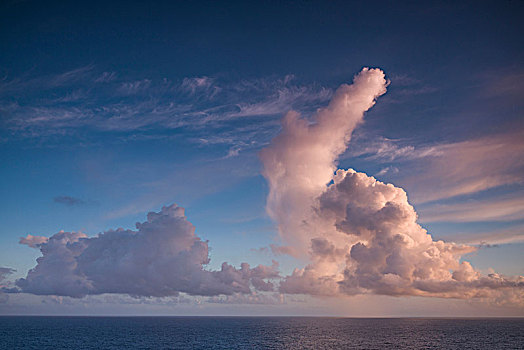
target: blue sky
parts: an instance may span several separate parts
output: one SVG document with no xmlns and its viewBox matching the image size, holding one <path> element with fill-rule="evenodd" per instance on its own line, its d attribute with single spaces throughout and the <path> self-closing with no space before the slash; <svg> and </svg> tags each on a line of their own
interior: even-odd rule
<svg viewBox="0 0 524 350">
<path fill-rule="evenodd" d="M 196 234 L 210 245 L 210 269 L 219 269 L 224 260 L 237 267 L 242 263 L 270 265 L 276 259 L 284 276 L 308 261 L 270 253 L 270 244 L 282 244 L 277 223 L 266 214 L 266 198 L 269 190 L 258 155 L 280 131 L 280 118 L 291 109 L 309 118 L 330 102 L 339 84 L 350 83 L 363 66 L 383 69 L 389 82 L 388 91 L 365 116 L 365 122 L 356 129 L 347 149 L 338 159 L 338 168 L 352 168 L 404 189 L 419 216 L 419 222 L 436 239 L 482 246 L 478 251 L 464 256 L 479 272 L 524 275 L 524 186 L 522 95 L 524 91 L 523 4 L 519 2 L 328 2 L 61 2 L 9 1 L 0 6 L 0 153 L 1 157 L 0 266 L 17 270 L 7 278 L 11 284 L 34 267 L 41 252 L 19 244 L 20 236 L 51 236 L 60 231 L 81 231 L 89 236 L 120 227 L 133 230 L 136 222 L 144 222 L 147 213 L 174 203 L 185 208 L 188 220 L 196 227 Z M 393 311 L 372 310 L 369 315 L 419 315 L 439 313 L 443 304 L 467 314 L 507 314 L 509 310 L 446 299 L 404 297 Z M 229 314 L 263 312 L 247 303 L 216 309 L 212 300 L 165 309 L 151 300 L 128 304 L 124 299 L 109 303 L 116 313 Z M 341 303 L 344 315 L 367 315 L 354 301 L 311 298 L 294 302 L 292 294 L 283 314 L 338 314 Z M 51 312 L 49 297 L 13 293 L 0 307 L 1 313 Z M 63 306 L 62 313 L 93 313 L 97 304 L 87 311 L 72 297 L 69 306 Z M 404 312 L 409 301 L 418 306 Z"/>
</svg>

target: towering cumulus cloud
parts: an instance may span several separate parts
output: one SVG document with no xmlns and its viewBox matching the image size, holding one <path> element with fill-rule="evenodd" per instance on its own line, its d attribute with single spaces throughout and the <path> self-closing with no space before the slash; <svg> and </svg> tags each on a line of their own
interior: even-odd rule
<svg viewBox="0 0 524 350">
<path fill-rule="evenodd" d="M 48 239 L 32 236 L 21 239 L 21 243 L 40 249 L 42 254 L 36 267 L 30 270 L 26 278 L 17 280 L 16 285 L 24 292 L 43 295 L 58 295 L 76 297 L 81 297 L 89 294 L 120 293 L 136 296 L 153 296 L 160 297 L 176 295 L 180 292 L 196 295 L 210 296 L 223 294 L 228 295 L 235 293 L 251 293 L 252 288 L 263 291 L 273 290 L 273 284 L 266 279 L 278 277 L 277 264 L 270 267 L 260 265 L 254 268 L 245 263 L 238 269 L 224 262 L 218 271 L 205 270 L 203 266 L 209 263 L 208 244 L 195 235 L 195 228 L 185 217 L 183 208 L 172 205 L 164 208 L 159 212 L 149 212 L 146 222 L 136 224 L 137 231 L 119 229 L 105 232 L 89 239 L 84 233 L 65 232 L 61 231 Z"/>
<path fill-rule="evenodd" d="M 311 234 L 318 234 L 307 227 L 312 221 L 306 222 L 302 219 L 310 218 L 313 201 L 325 191 L 327 183 L 331 181 L 336 167 L 335 160 L 346 148 L 352 132 L 363 119 L 363 113 L 373 106 L 377 97 L 385 93 L 387 84 L 382 70 L 365 68 L 356 78 L 353 85 L 342 85 L 336 92 L 327 108 L 319 110 L 315 116 L 312 125 L 292 110 L 282 120 L 282 133 L 274 139 L 269 147 L 261 151 L 260 156 L 264 165 L 263 173 L 270 185 L 267 207 L 270 216 L 279 223 L 280 232 L 286 243 L 296 245 L 301 253 L 310 244 Z"/>
<path fill-rule="evenodd" d="M 364 113 L 375 104 L 375 99 L 386 92 L 387 82 L 382 70 L 364 68 L 355 78 L 353 84 L 340 87 L 327 107 L 318 111 L 310 123 L 294 112 L 289 112 L 282 120 L 282 131 L 260 155 L 264 166 L 264 174 L 270 185 L 267 207 L 268 213 L 279 225 L 279 232 L 287 250 L 298 256 L 307 257 L 310 262 L 305 268 L 296 270 L 282 281 L 280 286 L 281 292 L 320 295 L 330 295 L 370 293 L 390 295 L 415 295 L 462 298 L 479 297 L 521 303 L 524 295 L 524 277 L 509 278 L 494 274 L 483 276 L 468 263 L 460 260 L 462 255 L 474 251 L 474 247 L 434 240 L 417 222 L 417 214 L 409 203 L 405 191 L 390 184 L 385 184 L 365 174 L 351 170 L 336 170 L 336 158 L 346 150 L 352 132 L 363 119 Z"/>
</svg>

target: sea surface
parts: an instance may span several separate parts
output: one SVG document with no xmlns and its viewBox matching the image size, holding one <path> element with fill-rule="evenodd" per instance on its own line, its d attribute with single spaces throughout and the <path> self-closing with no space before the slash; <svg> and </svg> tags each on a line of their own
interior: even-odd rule
<svg viewBox="0 0 524 350">
<path fill-rule="evenodd" d="M 524 319 L 382 319 L 283 317 L 0 317 L 0 349 L 7 349 L 524 349 Z"/>
</svg>

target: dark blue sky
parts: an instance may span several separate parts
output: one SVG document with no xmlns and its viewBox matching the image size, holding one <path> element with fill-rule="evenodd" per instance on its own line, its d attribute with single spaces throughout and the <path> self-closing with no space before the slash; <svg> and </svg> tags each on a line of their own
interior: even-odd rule
<svg viewBox="0 0 524 350">
<path fill-rule="evenodd" d="M 233 74 L 243 77 L 293 73 L 305 79 L 336 79 L 339 74 L 350 73 L 364 65 L 379 65 L 390 70 L 426 70 L 427 77 L 434 77 L 446 70 L 459 76 L 497 67 L 518 65 L 522 60 L 522 4 L 517 1 L 489 2 L 434 2 L 430 3 L 408 2 L 403 3 L 334 1 L 330 2 L 226 2 L 51 2 L 14 1 L 4 3 L 2 11 L 2 67 L 11 75 L 22 74 L 33 68 L 44 74 L 70 70 L 94 63 L 102 69 L 142 75 L 148 78 L 179 78 L 196 75 Z"/>
</svg>

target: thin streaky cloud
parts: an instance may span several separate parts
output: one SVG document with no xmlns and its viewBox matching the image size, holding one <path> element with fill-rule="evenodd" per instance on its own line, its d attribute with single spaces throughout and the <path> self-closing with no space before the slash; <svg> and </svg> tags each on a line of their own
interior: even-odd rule
<svg viewBox="0 0 524 350">
<path fill-rule="evenodd" d="M 420 222 L 463 222 L 506 221 L 514 221 L 524 219 L 524 198 L 521 193 L 516 196 L 513 195 L 508 198 L 508 196 L 501 198 L 485 198 L 481 200 L 472 200 L 451 204 L 436 204 L 419 210 Z"/>
<path fill-rule="evenodd" d="M 29 72 L 20 76 L 8 79 L 8 78 L 0 80 L 0 94 L 15 94 L 24 93 L 30 90 L 36 90 L 44 91 L 86 81 L 93 75 L 94 65 L 88 65 L 57 74 L 51 75 L 36 76 L 31 72 Z"/>
<path fill-rule="evenodd" d="M 501 229 L 492 231 L 475 233 L 462 233 L 447 235 L 445 239 L 447 241 L 463 244 L 484 246 L 489 245 L 494 246 L 516 243 L 524 243 L 524 224 L 506 229 Z"/>
<path fill-rule="evenodd" d="M 392 139 L 378 136 L 372 138 L 362 133 L 356 132 L 355 137 L 346 153 L 340 159 L 345 159 L 353 157 L 362 157 L 369 160 L 381 163 L 397 161 L 406 161 L 440 155 L 439 145 L 416 145 L 410 144 L 410 140 Z"/>
<path fill-rule="evenodd" d="M 36 77 L 28 80 L 16 79 L 0 84 L 0 108 L 5 116 L 2 122 L 11 133 L 8 137 L 39 138 L 61 135 L 74 135 L 87 129 L 101 133 L 113 132 L 136 133 L 147 131 L 149 135 L 158 132 L 162 134 L 167 130 L 186 128 L 197 130 L 224 128 L 224 124 L 240 118 L 245 119 L 267 116 L 275 118 L 291 109 L 302 108 L 304 112 L 315 109 L 333 93 L 325 87 L 297 85 L 291 77 L 254 79 L 230 82 L 207 76 L 185 78 L 180 81 L 142 79 L 126 81 L 114 72 L 97 73 L 92 65 L 49 77 Z M 244 127 L 228 125 L 235 130 Z M 31 104 L 22 101 L 31 99 Z M 50 98 L 48 90 L 52 92 Z"/>
<path fill-rule="evenodd" d="M 410 199 L 414 202 L 419 204 L 461 196 L 468 195 L 506 185 L 524 183 L 524 159 L 521 155 L 524 151 L 524 129 L 518 126 L 511 131 L 474 138 L 458 142 L 444 143 L 429 145 L 410 145 L 408 140 L 394 140 L 381 137 L 371 139 L 365 135 L 359 135 L 343 158 L 347 159 L 359 157 L 371 162 L 380 164 L 389 163 L 395 164 L 397 169 L 401 163 L 403 168 L 410 167 L 410 173 L 406 176 L 402 171 L 395 175 L 394 180 L 401 183 L 410 190 Z"/>
<path fill-rule="evenodd" d="M 409 186 L 413 194 L 411 198 L 416 202 L 421 203 L 470 194 L 506 185 L 523 183 L 524 159 L 521 155 L 524 153 L 524 128 L 503 134 L 492 135 L 456 143 L 445 144 L 437 147 L 437 156 L 427 158 L 422 171 L 416 175 L 410 176 L 404 180 Z"/>
</svg>

